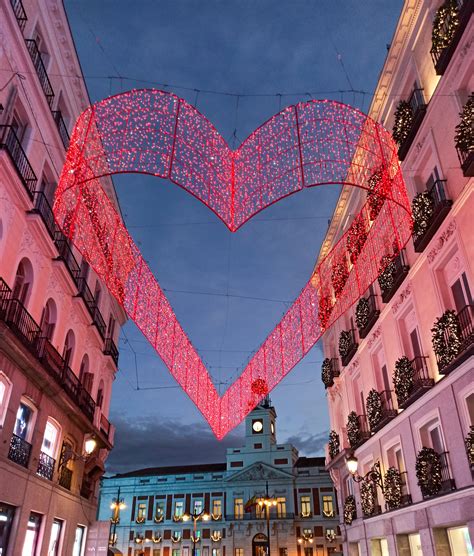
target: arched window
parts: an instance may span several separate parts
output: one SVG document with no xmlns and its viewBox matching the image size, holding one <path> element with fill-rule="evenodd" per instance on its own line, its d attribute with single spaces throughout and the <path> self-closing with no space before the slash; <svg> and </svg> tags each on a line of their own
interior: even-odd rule
<svg viewBox="0 0 474 556">
<path fill-rule="evenodd" d="M 85 354 L 81 362 L 80 370 L 79 375 L 79 379 L 82 385 L 87 392 L 91 393 L 93 385 L 93 374 L 89 370 L 89 359 L 87 354 Z"/>
<path fill-rule="evenodd" d="M 57 450 L 59 445 L 60 436 L 61 428 L 59 424 L 53 419 L 50 416 L 47 421 L 43 438 L 41 451 L 50 457 L 56 459 Z"/>
<path fill-rule="evenodd" d="M 12 296 L 26 306 L 30 295 L 33 281 L 33 269 L 31 263 L 27 258 L 23 258 L 20 262 L 18 266 L 14 282 Z"/>
<path fill-rule="evenodd" d="M 64 345 L 63 358 L 65 362 L 66 366 L 69 366 L 72 360 L 74 351 L 75 343 L 75 338 L 73 330 L 69 330 L 66 336 Z"/>
<path fill-rule="evenodd" d="M 25 441 L 30 442 L 32 437 L 36 416 L 36 409 L 32 403 L 28 399 L 22 398 L 17 411 L 13 434 Z"/>
<path fill-rule="evenodd" d="M 3 426 L 3 422 L 5 417 L 10 397 L 11 389 L 12 385 L 11 382 L 5 374 L 0 371 L 0 427 Z"/>
<path fill-rule="evenodd" d="M 40 327 L 41 329 L 41 336 L 51 341 L 52 339 L 56 323 L 57 315 L 56 305 L 53 299 L 51 297 L 47 302 L 43 310 Z"/>
<path fill-rule="evenodd" d="M 102 379 L 100 382 L 98 391 L 97 396 L 97 406 L 101 409 L 102 409 L 104 396 L 104 382 Z"/>
</svg>

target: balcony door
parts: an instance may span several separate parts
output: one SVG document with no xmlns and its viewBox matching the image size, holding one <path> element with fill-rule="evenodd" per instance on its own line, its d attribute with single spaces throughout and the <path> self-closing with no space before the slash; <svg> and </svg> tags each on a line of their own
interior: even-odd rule
<svg viewBox="0 0 474 556">
<path fill-rule="evenodd" d="M 450 285 L 450 289 L 453 301 L 456 309 L 458 313 L 468 305 L 472 305 L 473 301 L 467 277 L 465 272 L 462 272 Z"/>
</svg>

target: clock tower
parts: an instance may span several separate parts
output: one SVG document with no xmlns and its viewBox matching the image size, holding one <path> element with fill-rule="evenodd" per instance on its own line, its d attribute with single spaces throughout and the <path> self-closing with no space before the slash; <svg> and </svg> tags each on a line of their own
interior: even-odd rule
<svg viewBox="0 0 474 556">
<path fill-rule="evenodd" d="M 276 413 L 275 409 L 271 404 L 269 397 L 267 395 L 246 418 L 245 425 L 245 445 L 249 448 L 253 448 L 255 444 L 262 444 L 262 447 L 257 449 L 270 449 L 270 446 L 276 444 L 276 431 L 275 427 L 276 417 Z"/>
</svg>

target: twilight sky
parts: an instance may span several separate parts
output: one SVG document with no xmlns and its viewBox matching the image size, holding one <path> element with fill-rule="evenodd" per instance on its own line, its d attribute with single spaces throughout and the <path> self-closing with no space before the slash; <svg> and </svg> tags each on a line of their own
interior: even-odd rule
<svg viewBox="0 0 474 556">
<path fill-rule="evenodd" d="M 334 98 L 367 111 L 371 95 L 339 90 L 373 91 L 400 11 L 402 0 L 176 0 L 127 0 L 64 0 L 92 101 L 129 89 L 170 84 L 168 89 L 196 105 L 214 124 L 231 145 L 238 145 L 250 132 L 284 106 L 311 98 Z M 267 209 L 233 235 L 203 204 L 169 182 L 137 174 L 114 179 L 126 225 L 167 293 L 181 323 L 202 356 L 222 394 L 229 381 L 233 381 L 309 278 L 339 192 L 339 186 L 308 189 Z M 240 426 L 218 443 L 200 414 L 132 323 L 127 324 L 121 336 L 119 370 L 114 384 L 110 420 L 117 426 L 115 448 L 108 462 L 108 471 L 117 472 L 148 466 L 223 461 L 226 447 L 240 445 L 243 432 Z M 303 455 L 320 455 L 327 438 L 328 424 L 325 394 L 320 378 L 321 350 L 318 344 L 270 395 L 279 417 L 277 425 L 278 441 L 292 441 Z M 211 94 L 209 90 L 248 94 L 270 93 L 264 96 L 236 96 Z"/>
</svg>

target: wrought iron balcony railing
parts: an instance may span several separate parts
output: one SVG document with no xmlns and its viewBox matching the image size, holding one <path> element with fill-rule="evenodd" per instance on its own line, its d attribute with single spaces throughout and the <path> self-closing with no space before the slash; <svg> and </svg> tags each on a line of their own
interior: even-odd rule
<svg viewBox="0 0 474 556">
<path fill-rule="evenodd" d="M 400 502 L 400 506 L 403 506 L 408 505 L 412 503 L 412 499 L 408 488 L 407 473 L 405 470 L 404 472 L 400 472 L 400 475 L 402 487 L 401 489 L 402 493 Z"/>
<path fill-rule="evenodd" d="M 57 259 L 62 260 L 65 264 L 74 282 L 77 284 L 80 274 L 80 266 L 75 257 L 67 239 L 61 232 L 57 232 L 55 243 L 58 251 L 58 255 Z"/>
<path fill-rule="evenodd" d="M 457 152 L 462 171 L 465 177 L 474 177 L 474 150 L 466 151 L 461 150 L 457 147 Z"/>
<path fill-rule="evenodd" d="M 31 453 L 31 444 L 26 441 L 18 436 L 13 434 L 11 438 L 8 456 L 10 460 L 26 468 L 28 468 L 29 461 Z"/>
<path fill-rule="evenodd" d="M 15 169 L 30 199 L 32 199 L 37 183 L 37 177 L 28 159 L 20 141 L 17 136 L 13 127 L 5 125 L 0 125 L 0 148 L 5 150 L 8 154 Z"/>
<path fill-rule="evenodd" d="M 377 424 L 371 427 L 371 432 L 374 433 L 378 431 L 390 421 L 397 416 L 397 411 L 394 407 L 392 399 L 392 393 L 390 390 L 380 391 L 379 393 L 381 405 L 381 414 L 380 419 Z"/>
<path fill-rule="evenodd" d="M 456 489 L 455 481 L 451 474 L 450 466 L 449 461 L 449 453 L 450 452 L 446 451 L 439 454 L 440 461 L 441 467 L 441 488 L 437 494 L 440 495 L 448 493 Z M 422 492 L 423 498 L 429 498 L 431 495 Z"/>
<path fill-rule="evenodd" d="M 52 111 L 53 117 L 58 129 L 59 134 L 61 138 L 64 148 L 67 150 L 69 146 L 70 139 L 68 131 L 60 110 Z"/>
<path fill-rule="evenodd" d="M 222 519 L 228 522 L 231 521 L 263 521 L 266 517 L 263 511 L 261 515 L 257 515 L 255 511 L 251 512 L 245 512 L 242 514 L 228 514 Z M 270 512 L 270 518 L 272 521 L 277 520 L 293 520 L 298 517 L 292 512 L 287 512 L 279 514 L 277 511 L 272 509 Z"/>
<path fill-rule="evenodd" d="M 420 127 L 425 115 L 427 107 L 424 100 L 422 88 L 415 88 L 412 92 L 408 101 L 408 103 L 411 107 L 413 116 L 408 134 L 404 140 L 400 145 L 398 151 L 399 160 L 404 160 L 413 141 Z"/>
<path fill-rule="evenodd" d="M 11 5 L 17 21 L 19 28 L 23 34 L 28 19 L 24 8 L 21 0 L 10 0 Z"/>
<path fill-rule="evenodd" d="M 41 53 L 38 48 L 36 41 L 31 39 L 25 39 L 25 42 L 41 86 L 46 98 L 49 108 L 52 109 L 54 98 L 55 95 L 45 67 Z"/>
<path fill-rule="evenodd" d="M 405 278 L 408 274 L 409 268 L 405 261 L 405 255 L 404 250 L 401 250 L 397 257 L 394 258 L 387 266 L 379 276 L 378 280 L 382 295 L 382 300 L 384 303 L 388 303 L 403 282 Z"/>
<path fill-rule="evenodd" d="M 42 477 L 52 481 L 54 472 L 55 463 L 55 459 L 43 452 L 40 452 L 38 463 L 37 474 Z"/>
<path fill-rule="evenodd" d="M 355 450 L 357 448 L 370 438 L 371 434 L 368 422 L 367 416 L 364 414 L 360 415 L 357 415 L 357 425 L 356 430 L 351 430 L 351 427 L 349 423 L 346 425 L 349 442 L 351 449 Z"/>
<path fill-rule="evenodd" d="M 415 252 L 420 253 L 423 251 L 430 241 L 451 209 L 452 201 L 447 197 L 446 190 L 446 180 L 437 180 L 430 189 L 425 192 L 431 203 L 431 213 L 428 217 L 426 226 L 421 222 L 417 222 L 415 217 L 415 224 L 413 233 L 413 237 Z"/>
<path fill-rule="evenodd" d="M 434 380 L 430 376 L 427 363 L 428 357 L 424 356 L 418 356 L 410 361 L 413 370 L 412 379 L 412 384 L 409 390 L 408 399 L 401 401 L 399 399 L 399 407 L 405 409 L 424 394 L 428 390 L 432 388 L 434 384 Z"/>
<path fill-rule="evenodd" d="M 457 319 L 459 324 L 460 336 L 460 342 L 457 350 L 457 354 L 448 362 L 441 358 L 436 353 L 438 368 L 440 373 L 446 375 L 450 373 L 469 357 L 474 353 L 474 305 L 467 305 L 462 310 L 457 313 Z M 453 339 L 449 334 L 448 331 L 445 331 L 445 341 L 448 346 L 457 340 Z"/>
<path fill-rule="evenodd" d="M 367 321 L 365 325 L 361 327 L 358 326 L 359 334 L 359 338 L 363 339 L 367 336 L 377 320 L 380 314 L 380 310 L 378 310 L 377 306 L 376 297 L 373 293 L 366 298 L 368 306 L 368 312 Z"/>
<path fill-rule="evenodd" d="M 111 356 L 111 357 L 116 366 L 118 364 L 119 352 L 117 347 L 114 342 L 111 338 L 107 338 L 105 341 L 103 354 Z"/>
<path fill-rule="evenodd" d="M 77 278 L 77 283 L 79 295 L 84 301 L 87 308 L 92 319 L 93 323 L 97 328 L 99 332 L 102 339 L 104 340 L 106 331 L 106 325 L 101 313 L 96 304 L 95 299 L 89 287 L 88 286 L 86 278 L 82 277 Z"/>
<path fill-rule="evenodd" d="M 45 194 L 41 191 L 34 191 L 34 208 L 30 211 L 33 213 L 39 214 L 53 242 L 58 236 L 59 231 L 55 220 L 52 208 Z"/>
<path fill-rule="evenodd" d="M 72 478 L 73 474 L 72 470 L 71 470 L 63 465 L 63 466 L 60 467 L 59 474 L 59 479 L 58 481 L 59 485 L 68 490 L 71 490 Z"/>
</svg>

